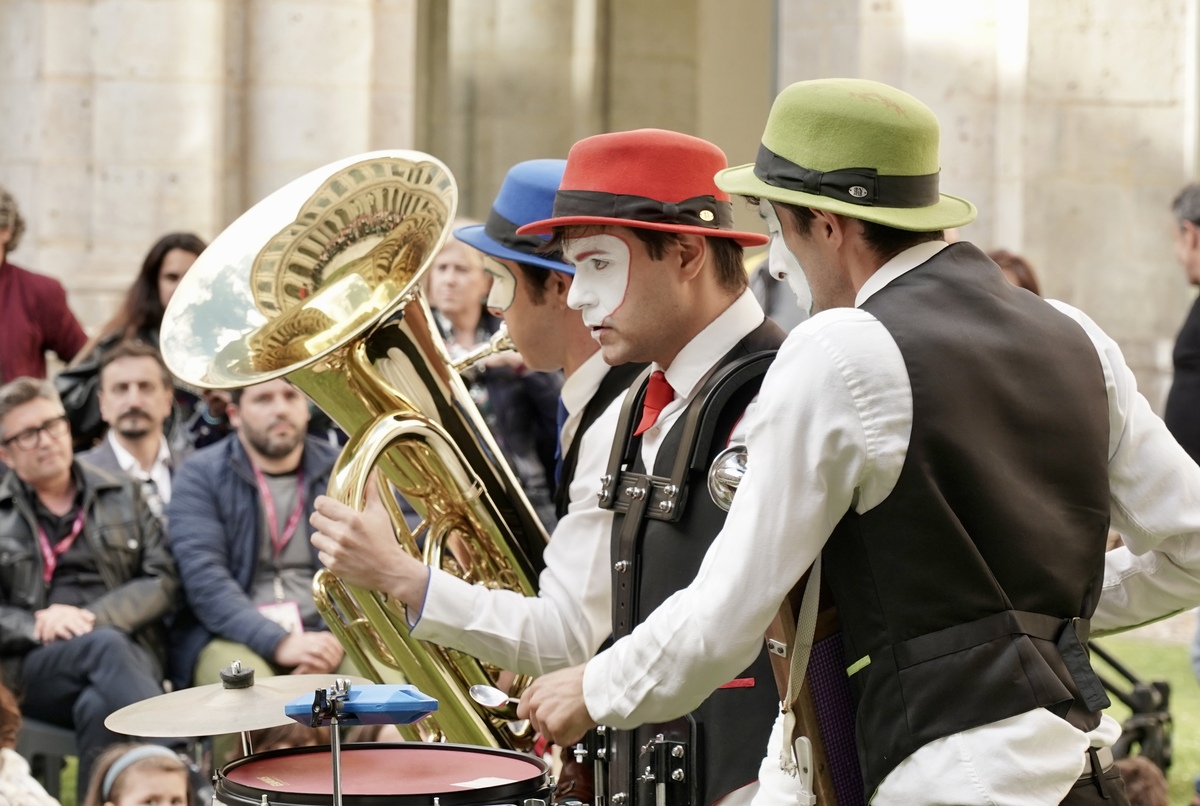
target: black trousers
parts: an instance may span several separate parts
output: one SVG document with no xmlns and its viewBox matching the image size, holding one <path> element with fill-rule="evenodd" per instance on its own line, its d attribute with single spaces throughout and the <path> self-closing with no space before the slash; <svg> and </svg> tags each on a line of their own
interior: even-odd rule
<svg viewBox="0 0 1200 806">
<path fill-rule="evenodd" d="M 1102 777 L 1103 781 L 1098 782 L 1093 778 L 1089 780 L 1079 782 L 1061 802 L 1061 806 L 1128 806 L 1124 783 L 1116 766 L 1112 766 Z"/>
<path fill-rule="evenodd" d="M 100 753 L 111 744 L 133 740 L 109 731 L 103 724 L 106 717 L 120 708 L 163 693 L 158 665 L 148 652 L 126 633 L 111 627 L 100 627 L 85 635 L 37 647 L 24 657 L 20 678 L 22 712 L 29 717 L 75 730 L 79 757 L 77 803 L 83 803 L 93 764 Z"/>
</svg>

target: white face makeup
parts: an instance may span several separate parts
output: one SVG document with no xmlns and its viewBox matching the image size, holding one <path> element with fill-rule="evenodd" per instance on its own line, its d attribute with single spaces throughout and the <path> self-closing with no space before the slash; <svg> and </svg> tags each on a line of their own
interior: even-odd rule
<svg viewBox="0 0 1200 806">
<path fill-rule="evenodd" d="M 770 274 L 777 279 L 786 281 L 795 296 L 798 307 L 811 314 L 813 303 L 812 292 L 799 262 L 787 247 L 783 235 L 781 225 L 773 205 L 767 199 L 760 199 L 759 204 L 760 215 L 765 219 L 768 225 L 770 240 L 768 250 L 768 261 Z"/>
<path fill-rule="evenodd" d="M 517 280 L 512 271 L 504 264 L 489 255 L 484 255 L 483 263 L 485 272 L 494 279 L 486 302 L 488 308 L 502 313 L 510 308 L 515 299 Z"/>
<path fill-rule="evenodd" d="M 597 234 L 570 241 L 564 258 L 575 266 L 575 274 L 568 298 L 568 306 L 582 312 L 584 323 L 589 327 L 599 327 L 620 308 L 624 301 L 630 277 L 631 251 L 625 240 L 613 234 Z"/>
</svg>

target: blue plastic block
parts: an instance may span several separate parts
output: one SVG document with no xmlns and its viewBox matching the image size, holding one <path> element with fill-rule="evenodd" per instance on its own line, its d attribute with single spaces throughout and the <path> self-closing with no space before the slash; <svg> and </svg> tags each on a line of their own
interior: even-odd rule
<svg viewBox="0 0 1200 806">
<path fill-rule="evenodd" d="M 340 724 L 345 726 L 375 724 L 409 724 L 419 720 L 437 709 L 437 700 L 427 696 L 411 685 L 373 684 L 352 687 L 344 704 Z M 315 689 L 313 694 L 299 696 L 285 706 L 285 715 L 302 724 L 311 725 L 313 702 L 316 695 Z M 330 724 L 327 718 L 322 721 L 323 726 Z"/>
</svg>

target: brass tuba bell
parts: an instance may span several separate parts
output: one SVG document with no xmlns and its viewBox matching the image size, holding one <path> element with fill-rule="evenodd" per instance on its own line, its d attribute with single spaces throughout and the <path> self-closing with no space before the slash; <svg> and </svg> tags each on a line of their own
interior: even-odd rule
<svg viewBox="0 0 1200 806">
<path fill-rule="evenodd" d="M 410 532 L 390 490 L 383 490 L 399 540 L 409 552 L 472 582 L 533 594 L 547 536 L 453 365 L 417 284 L 450 233 L 458 197 L 454 177 L 439 160 L 423 153 L 397 150 L 368 153 L 335 162 L 295 180 L 251 208 L 213 241 L 181 281 L 165 313 L 160 342 L 168 367 L 183 382 L 204 388 L 235 388 L 286 376 L 351 436 L 331 475 L 329 495 L 361 509 L 370 472 L 376 468 L 412 505 L 423 521 Z M 488 746 L 521 748 L 528 740 L 471 700 L 466 691 L 473 684 L 493 684 L 496 671 L 461 653 L 410 638 L 404 606 L 377 593 L 348 587 L 325 569 L 314 578 L 314 594 L 320 611 L 362 673 L 379 682 L 401 676 L 440 702 L 435 721 L 421 723 L 425 737 Z"/>
</svg>

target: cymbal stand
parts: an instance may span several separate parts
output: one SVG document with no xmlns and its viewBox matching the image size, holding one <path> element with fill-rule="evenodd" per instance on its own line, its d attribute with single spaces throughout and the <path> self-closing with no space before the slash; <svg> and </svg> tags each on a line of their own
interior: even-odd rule
<svg viewBox="0 0 1200 806">
<path fill-rule="evenodd" d="M 338 678 L 333 685 L 327 689 L 316 689 L 314 697 L 310 727 L 320 727 L 327 719 L 331 730 L 332 800 L 332 806 L 342 806 L 340 743 L 339 718 L 350 691 L 350 681 L 345 678 Z"/>
<path fill-rule="evenodd" d="M 240 731 L 240 736 L 242 747 L 244 757 L 249 757 L 253 752 L 252 741 L 251 736 L 249 731 Z"/>
</svg>

